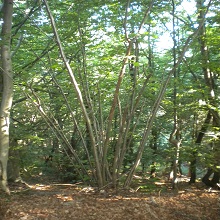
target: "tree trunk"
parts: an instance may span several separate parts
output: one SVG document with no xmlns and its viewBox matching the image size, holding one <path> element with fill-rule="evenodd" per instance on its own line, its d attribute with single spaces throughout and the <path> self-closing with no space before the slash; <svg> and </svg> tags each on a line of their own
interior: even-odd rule
<svg viewBox="0 0 220 220">
<path fill-rule="evenodd" d="M 154 104 L 151 110 L 151 112 L 147 121 L 146 124 L 144 132 L 143 137 L 138 148 L 137 155 L 133 165 L 128 175 L 124 184 L 125 188 L 129 186 L 132 180 L 134 174 L 140 162 L 144 149 L 146 141 L 150 134 L 151 129 L 158 110 L 164 96 L 167 87 L 173 74 L 179 66 L 182 61 L 191 41 L 199 34 L 200 29 L 204 23 L 204 19 L 202 19 L 200 24 L 196 31 L 193 34 L 189 36 L 184 45 L 182 51 L 179 56 L 178 60 L 172 70 L 170 70 L 166 79 L 162 85 Z M 207 11 L 210 5 L 210 1 L 207 7 Z"/>
<path fill-rule="evenodd" d="M 177 125 L 178 124 L 174 124 L 174 130 L 171 134 L 169 140 L 169 141 L 173 146 L 175 148 L 175 152 L 173 161 L 172 166 L 172 188 L 174 189 L 176 188 L 177 178 L 179 163 L 179 155 L 181 142 L 180 135 Z"/>
<path fill-rule="evenodd" d="M 89 135 L 91 143 L 91 146 L 94 158 L 96 170 L 96 175 L 99 188 L 103 186 L 103 177 L 101 171 L 101 167 L 99 155 L 97 149 L 97 147 L 93 130 L 92 126 L 91 121 L 87 112 L 82 95 L 81 91 L 76 80 L 73 72 L 68 62 L 61 43 L 54 19 L 49 7 L 47 0 L 44 0 L 44 1 L 46 8 L 53 30 L 62 59 L 69 74 L 70 78 L 70 80 L 73 86 L 77 96 L 83 115 L 88 128 Z"/>
<path fill-rule="evenodd" d="M 7 173 L 8 181 L 11 182 L 16 182 L 21 180 L 20 173 L 20 150 L 18 148 L 18 140 L 14 139 L 10 142 L 9 157 L 7 169 Z"/>
<path fill-rule="evenodd" d="M 208 168 L 207 172 L 203 178 L 202 177 L 202 182 L 207 186 L 212 187 L 216 187 L 217 185 L 217 183 L 219 183 L 220 176 L 220 172 L 218 171 L 213 171 L 213 169 L 212 168 Z M 214 173 L 212 180 L 208 179 L 210 178 L 210 176 Z"/>
<path fill-rule="evenodd" d="M 213 177 L 211 181 L 211 183 L 215 186 L 219 183 L 220 179 L 220 171 L 215 171 Z"/>
<path fill-rule="evenodd" d="M 213 72 L 211 71 L 209 63 L 209 53 L 207 44 L 206 39 L 206 27 L 204 22 L 201 21 L 205 19 L 206 14 L 204 10 L 204 6 L 205 0 L 197 0 L 196 3 L 197 3 L 198 19 L 198 23 L 201 27 L 198 37 L 200 48 L 201 57 L 202 65 L 202 69 L 206 86 L 209 88 L 209 92 L 208 97 L 209 105 L 211 105 L 209 112 L 213 118 L 213 128 L 217 128 L 217 131 L 220 127 L 220 118 L 218 110 L 218 102 L 217 97 L 215 93 L 215 91 L 217 87 L 215 81 L 215 76 Z M 218 179 L 219 182 L 219 179 L 217 172 L 213 181 L 212 183 L 209 179 L 209 175 L 211 169 L 213 173 L 212 168 L 209 168 L 207 173 L 202 179 L 204 183 L 208 186 L 212 186 L 214 182 Z M 213 162 L 218 164 L 218 160 L 217 160 Z"/>
<path fill-rule="evenodd" d="M 195 148 L 195 149 L 192 154 L 192 159 L 190 165 L 190 179 L 189 183 L 192 184 L 190 183 L 195 183 L 196 179 L 196 171 L 197 155 L 197 146 Z M 199 133 L 195 142 L 196 145 L 199 145 L 200 145 L 204 136 L 206 131 L 207 131 L 208 124 L 210 123 L 212 116 L 210 110 L 207 115 L 203 125 Z"/>
<path fill-rule="evenodd" d="M 179 74 L 180 70 L 179 68 L 176 70 L 174 70 L 173 75 L 174 79 L 173 98 L 173 119 L 174 123 L 173 127 L 173 131 L 170 136 L 169 141 L 174 148 L 175 150 L 174 149 L 175 155 L 174 153 L 172 172 L 173 172 L 172 185 L 173 190 L 176 186 L 177 180 L 177 176 L 179 164 L 179 158 L 181 141 L 180 128 L 178 114 L 178 104 L 179 104 L 177 100 L 177 85 L 176 83 L 179 79 Z M 177 59 L 177 49 L 178 45 L 177 38 L 179 37 L 177 32 L 176 29 L 176 23 L 178 20 L 176 21 L 176 19 L 174 15 L 175 14 L 176 6 L 174 0 L 172 0 L 172 11 L 173 19 L 172 23 L 173 27 L 173 37 L 172 35 L 173 41 L 173 66 L 175 67 Z"/>
<path fill-rule="evenodd" d="M 150 174 L 150 178 L 152 178 L 156 177 L 156 161 L 158 146 L 157 147 L 158 143 L 157 145 L 158 138 L 158 134 L 157 127 L 153 127 L 152 130 L 152 139 L 150 143 L 150 147 L 152 150 L 152 160 Z"/>
<path fill-rule="evenodd" d="M 10 193 L 9 189 L 7 185 L 7 167 L 9 148 L 9 129 L 10 115 L 10 111 L 12 104 L 13 92 L 13 88 L 12 67 L 10 50 L 11 48 L 11 32 L 12 22 L 13 4 L 13 0 L 4 0 L 2 11 L 3 13 L 3 20 L 1 38 L 2 38 L 1 47 L 1 73 L 3 76 L 3 86 L 1 98 L 0 113 L 0 183 L 2 188 L 6 193 Z"/>
</svg>

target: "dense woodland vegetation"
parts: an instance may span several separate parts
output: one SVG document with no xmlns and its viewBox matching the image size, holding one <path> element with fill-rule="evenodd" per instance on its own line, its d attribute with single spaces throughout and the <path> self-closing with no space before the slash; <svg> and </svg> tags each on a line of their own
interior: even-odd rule
<svg viewBox="0 0 220 220">
<path fill-rule="evenodd" d="M 220 44 L 220 3 L 216 0 L 197 0 L 193 1 L 181 0 L 160 1 L 156 0 L 92 0 L 55 0 L 51 1 L 29 0 L 3 0 L 1 14 L 2 31 L 1 36 L 0 102 L 0 177 L 2 189 L 9 193 L 7 182 L 42 176 L 55 179 L 59 181 L 72 183 L 79 182 L 100 188 L 110 187 L 117 188 L 129 188 L 136 173 L 153 178 L 172 174 L 172 187 L 175 188 L 180 175 L 188 175 L 192 184 L 199 178 L 209 187 L 218 187 L 220 175 L 220 114 L 219 110 Z"/>
</svg>

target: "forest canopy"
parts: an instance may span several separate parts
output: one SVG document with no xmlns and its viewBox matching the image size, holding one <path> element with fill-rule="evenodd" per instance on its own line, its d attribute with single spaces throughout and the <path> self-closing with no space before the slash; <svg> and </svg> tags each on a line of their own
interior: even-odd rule
<svg viewBox="0 0 220 220">
<path fill-rule="evenodd" d="M 106 186 L 117 187 L 129 187 L 136 172 L 152 178 L 172 173 L 172 185 L 174 189 L 180 175 L 188 175 L 190 183 L 194 183 L 198 177 L 208 186 L 215 187 L 219 184 L 220 170 L 220 148 L 219 81 L 220 17 L 219 13 L 220 3 L 216 0 L 197 0 L 193 1 L 181 0 L 160 1 L 154 0 L 89 1 L 85 0 L 75 1 L 68 0 L 36 1 L 5 0 L 2 4 L 1 17 L 2 30 L 1 35 L 0 105 L 0 177 L 2 188 L 9 192 L 6 181 L 43 175 L 65 182 L 81 182 L 101 188 Z"/>
</svg>

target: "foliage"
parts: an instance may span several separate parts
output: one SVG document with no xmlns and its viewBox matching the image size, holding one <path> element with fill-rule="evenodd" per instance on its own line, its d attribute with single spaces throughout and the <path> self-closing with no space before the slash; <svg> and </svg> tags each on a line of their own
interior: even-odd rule
<svg viewBox="0 0 220 220">
<path fill-rule="evenodd" d="M 51 13 L 54 19 L 66 58 L 71 68 L 82 95 L 83 102 L 91 124 L 92 132 L 89 127 L 72 82 L 61 57 L 51 24 L 49 20 L 45 5 L 39 1 L 15 2 L 12 41 L 14 80 L 14 100 L 11 121 L 11 137 L 19 140 L 22 147 L 22 170 L 34 175 L 44 172 L 45 175 L 53 175 L 62 180 L 75 181 L 81 180 L 98 186 L 97 167 L 100 162 L 103 185 L 113 184 L 117 188 L 118 182 L 125 184 L 126 180 L 125 176 L 135 167 L 135 161 L 141 161 L 137 168 L 148 167 L 155 161 L 158 165 L 157 170 L 164 166 L 169 166 L 175 157 L 175 147 L 168 141 L 173 129 L 174 120 L 173 116 L 176 109 L 182 142 L 180 149 L 180 163 L 190 162 L 194 151 L 198 152 L 198 166 L 216 166 L 216 152 L 206 148 L 213 139 L 208 135 L 201 146 L 195 145 L 195 141 L 210 105 L 209 100 L 209 89 L 205 82 L 202 70 L 203 66 L 199 45 L 198 38 L 193 39 L 176 70 L 178 77 L 172 75 L 172 71 L 176 67 L 173 61 L 175 49 L 177 60 L 181 55 L 182 51 L 192 33 L 196 33 L 197 23 L 197 12 L 192 10 L 188 16 L 186 1 L 175 1 L 175 13 L 172 17 L 172 8 L 169 2 L 163 1 L 155 1 L 150 9 L 151 1 L 146 0 L 134 1 L 58 1 L 49 1 Z M 219 16 L 215 9 L 220 3 L 214 2 L 205 21 L 206 27 L 206 39 L 209 50 L 209 61 L 208 66 L 214 75 L 215 84 L 217 89 L 219 82 L 219 52 Z M 148 126 L 149 120 L 152 114 L 152 110 L 169 75 L 171 76 L 166 92 L 156 114 L 152 127 Z M 53 156 L 50 168 L 45 163 L 45 157 Z M 209 125 L 208 131 L 218 136 L 218 130 L 213 131 L 213 126 Z M 152 130 L 145 141 L 143 137 L 147 129 Z M 175 37 L 171 26 L 173 17 L 175 20 Z M 158 134 L 154 140 L 153 130 L 157 130 Z M 216 109 L 220 101 L 216 95 Z M 156 143 L 156 148 L 152 147 L 152 141 Z M 131 45 L 128 39 L 135 40 Z M 123 78 L 122 84 L 116 84 Z M 174 87 L 177 91 L 174 99 Z M 123 77 L 119 74 L 124 71 Z M 125 54 L 130 49 L 130 54 Z M 140 153 L 141 159 L 137 160 Z M 175 40 L 177 44 L 173 46 Z"/>
</svg>

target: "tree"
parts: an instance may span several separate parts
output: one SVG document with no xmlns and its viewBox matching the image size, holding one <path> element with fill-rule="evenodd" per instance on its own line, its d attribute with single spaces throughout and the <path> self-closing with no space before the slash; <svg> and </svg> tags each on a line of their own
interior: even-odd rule
<svg viewBox="0 0 220 220">
<path fill-rule="evenodd" d="M 13 4 L 13 0 L 4 0 L 2 10 L 3 16 L 3 20 L 1 36 L 1 61 L 2 59 L 1 68 L 1 74 L 3 85 L 1 93 L 0 117 L 0 183 L 2 188 L 5 192 L 10 193 L 9 189 L 7 185 L 7 167 L 9 147 L 9 132 L 10 116 L 10 112 L 12 104 L 13 92 L 13 76 L 12 72 L 11 51 L 11 34 L 12 22 Z"/>
<path fill-rule="evenodd" d="M 197 136 L 195 144 L 200 145 L 205 134 L 208 129 L 208 125 L 212 122 L 212 132 L 216 133 L 216 130 L 218 130 L 220 125 L 220 118 L 218 110 L 217 112 L 218 101 L 216 97 L 216 76 L 215 69 L 211 68 L 212 64 L 212 59 L 207 42 L 208 40 L 207 36 L 206 23 L 201 21 L 205 19 L 206 13 L 206 9 L 204 5 L 205 1 L 201 0 L 197 0 L 198 22 L 201 26 L 198 37 L 198 43 L 200 48 L 201 70 L 203 74 L 204 82 L 206 86 L 205 91 L 206 89 L 206 100 L 208 112 L 206 118 L 202 127 L 200 131 Z M 219 182 L 219 171 L 217 167 L 219 162 L 218 156 L 216 157 L 218 153 L 218 141 L 219 137 L 218 136 L 211 141 L 213 146 L 213 153 L 215 155 L 211 164 L 209 164 L 208 170 L 206 174 L 202 179 L 205 184 L 209 186 L 213 186 Z M 191 163 L 191 176 L 190 183 L 194 183 L 196 179 L 196 165 L 198 152 L 196 149 L 193 153 L 193 159 Z M 214 176 L 212 181 L 209 180 L 210 175 L 214 172 Z"/>
<path fill-rule="evenodd" d="M 175 150 L 175 171 L 178 165 L 180 142 L 180 129 L 183 140 L 181 148 L 186 153 L 194 151 L 190 144 L 195 136 L 191 135 L 194 127 L 192 116 L 198 114 L 200 119 L 204 114 L 204 110 L 199 108 L 197 102 L 202 96 L 197 73 L 199 69 L 198 60 L 194 60 L 194 55 L 198 57 L 195 41 L 203 24 L 205 18 L 202 18 L 198 28 L 194 28 L 194 23 L 187 17 L 187 13 L 181 10 L 182 1 L 172 1 L 173 5 L 168 2 L 142 1 L 87 1 L 73 2 L 69 0 L 61 1 L 27 1 L 27 4 L 16 4 L 13 29 L 13 40 L 17 38 L 19 47 L 12 43 L 12 50 L 16 52 L 13 57 L 13 67 L 16 71 L 14 100 L 11 118 L 12 122 L 11 141 L 15 140 L 19 142 L 24 153 L 33 151 L 34 162 L 41 160 L 34 155 L 55 154 L 52 164 L 56 162 L 57 173 L 62 171 L 69 170 L 76 172 L 79 178 L 100 187 L 110 184 L 117 188 L 120 184 L 128 187 L 141 163 L 150 164 L 160 158 L 161 163 L 165 163 L 164 155 L 156 142 L 163 139 L 163 148 L 170 142 Z M 157 42 L 163 33 L 169 33 L 174 45 L 161 52 Z M 173 30 L 168 27 L 172 22 L 173 18 Z M 185 127 L 180 127 L 180 119 Z M 143 157 L 149 160 L 143 162 Z M 161 155 L 155 156 L 159 151 Z M 70 161 L 68 165 L 66 158 Z M 202 119 L 197 123 L 201 124 Z M 187 157 L 183 158 L 188 161 Z"/>
</svg>

